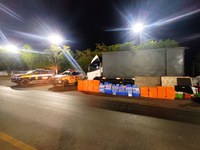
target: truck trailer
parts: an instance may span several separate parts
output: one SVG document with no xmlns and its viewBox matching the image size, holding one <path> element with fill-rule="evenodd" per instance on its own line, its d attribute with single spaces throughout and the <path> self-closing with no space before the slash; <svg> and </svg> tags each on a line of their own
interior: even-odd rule
<svg viewBox="0 0 200 150">
<path fill-rule="evenodd" d="M 92 60 L 88 68 L 88 71 L 87 76 L 89 80 L 95 79 L 99 79 L 120 80 L 133 80 L 137 76 L 149 77 L 172 76 L 184 76 L 184 51 L 185 51 L 184 47 L 178 47 L 174 48 L 170 48 L 152 49 L 143 50 L 127 51 L 107 52 L 103 52 L 102 54 L 102 58 L 96 55 Z"/>
</svg>

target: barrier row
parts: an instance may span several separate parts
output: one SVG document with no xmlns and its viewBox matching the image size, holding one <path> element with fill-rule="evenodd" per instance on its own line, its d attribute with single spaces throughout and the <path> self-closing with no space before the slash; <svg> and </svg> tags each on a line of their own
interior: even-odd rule
<svg viewBox="0 0 200 150">
<path fill-rule="evenodd" d="M 167 87 L 160 86 L 154 87 L 143 86 L 139 88 L 135 85 L 127 84 L 128 85 L 118 84 L 113 84 L 108 82 L 100 83 L 100 81 L 96 80 L 79 80 L 78 83 L 78 90 L 80 91 L 102 93 L 116 95 L 120 95 L 137 97 L 141 96 L 142 97 L 154 98 L 163 99 L 174 100 L 175 98 L 182 99 L 183 97 L 185 98 L 190 98 L 191 96 L 190 94 L 184 93 L 184 96 L 183 95 L 183 93 L 177 92 L 176 92 L 174 87 L 173 86 Z"/>
<path fill-rule="evenodd" d="M 174 87 L 163 87 L 160 86 L 156 87 L 142 87 L 140 88 L 141 96 L 142 97 L 157 98 L 161 99 L 165 99 L 174 100 L 176 98 L 176 94 L 175 89 Z"/>
<path fill-rule="evenodd" d="M 78 90 L 78 91 L 93 92 L 99 92 L 99 88 L 100 82 L 99 80 L 79 80 L 78 83 L 78 88 L 77 86 Z"/>
</svg>

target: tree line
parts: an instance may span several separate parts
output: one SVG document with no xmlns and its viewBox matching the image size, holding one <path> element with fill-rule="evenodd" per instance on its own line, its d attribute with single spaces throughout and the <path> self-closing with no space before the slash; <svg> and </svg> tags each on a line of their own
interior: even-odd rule
<svg viewBox="0 0 200 150">
<path fill-rule="evenodd" d="M 23 48 L 18 52 L 20 53 L 10 53 L 5 49 L 1 47 L 0 50 L 0 70 L 5 70 L 9 72 L 9 71 L 14 70 L 29 70 L 39 68 L 56 70 L 57 69 L 61 72 L 70 68 L 73 68 L 73 66 L 69 60 L 68 60 L 63 52 L 63 47 L 62 49 L 58 46 L 54 45 L 50 45 L 47 49 L 45 49 L 42 51 L 34 51 L 32 47 L 27 44 L 23 46 Z M 78 50 L 72 51 L 69 46 L 64 45 L 64 50 L 68 51 L 77 62 L 84 71 L 87 72 L 87 68 L 92 59 L 95 55 L 101 56 L 103 52 L 127 51 L 132 51 L 144 49 L 150 49 L 171 47 L 171 48 L 180 46 L 177 42 L 173 40 L 168 39 L 166 40 L 161 40 L 157 41 L 153 40 L 143 42 L 137 45 L 135 45 L 133 41 L 121 44 L 107 45 L 103 43 L 100 43 L 96 44 L 94 49 Z"/>
</svg>

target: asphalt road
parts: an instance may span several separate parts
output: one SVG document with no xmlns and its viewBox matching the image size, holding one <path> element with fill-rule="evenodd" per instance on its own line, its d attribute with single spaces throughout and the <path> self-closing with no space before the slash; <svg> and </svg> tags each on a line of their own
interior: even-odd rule
<svg viewBox="0 0 200 150">
<path fill-rule="evenodd" d="M 194 118 L 187 112 L 178 112 L 162 109 L 149 107 L 145 107 L 119 102 L 110 101 L 110 97 L 90 95 L 78 92 L 74 87 L 61 91 L 59 88 L 58 90 L 52 89 L 50 85 L 32 85 L 26 88 L 17 87 L 8 81 L 0 80 L 0 150 L 13 150 L 18 149 L 29 150 L 33 150 L 37 149 L 42 150 L 101 150 L 103 149 L 108 150 L 112 149 L 117 150 L 135 149 L 140 150 L 192 150 L 199 150 L 200 146 L 200 124 L 197 116 L 195 121 L 193 123 Z"/>
</svg>

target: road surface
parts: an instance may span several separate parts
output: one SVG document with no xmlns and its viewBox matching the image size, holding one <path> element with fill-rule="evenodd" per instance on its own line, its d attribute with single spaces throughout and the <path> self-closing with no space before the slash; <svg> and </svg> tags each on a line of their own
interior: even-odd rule
<svg viewBox="0 0 200 150">
<path fill-rule="evenodd" d="M 91 150 L 123 150 L 134 150 L 132 149 L 143 150 L 199 150 L 200 146 L 200 127 L 198 119 L 196 121 L 192 122 L 187 112 L 178 113 L 178 116 L 175 111 L 159 110 L 146 107 L 142 107 L 139 109 L 146 109 L 140 112 L 132 110 L 140 106 L 132 106 L 129 104 L 109 101 L 110 97 L 100 97 L 93 95 L 88 95 L 79 92 L 72 88 L 70 91 L 52 91 L 50 85 L 30 86 L 26 88 L 19 88 L 7 81 L 0 81 L 0 150 L 14 150 L 18 149 L 29 150 Z M 184 119 L 184 113 L 186 113 L 185 117 Z"/>
</svg>

